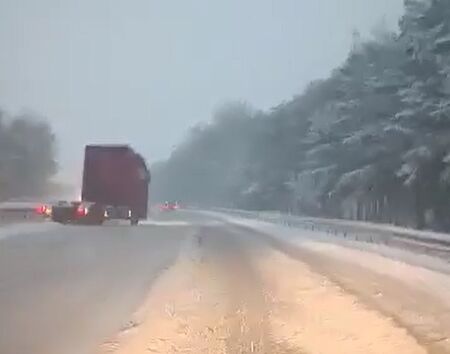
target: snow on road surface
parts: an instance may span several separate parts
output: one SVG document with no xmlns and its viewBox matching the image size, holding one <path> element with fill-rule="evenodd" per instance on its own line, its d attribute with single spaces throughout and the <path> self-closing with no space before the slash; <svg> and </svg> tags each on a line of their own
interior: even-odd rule
<svg viewBox="0 0 450 354">
<path fill-rule="evenodd" d="M 406 328 L 436 353 L 450 353 L 450 266 L 447 260 L 432 257 L 382 245 L 351 241 L 331 236 L 323 232 L 313 232 L 252 220 L 223 216 L 227 221 L 248 229 L 256 230 L 273 245 L 295 257 L 303 259 L 311 267 L 355 295 L 368 306 L 375 308 L 389 316 Z"/>
<path fill-rule="evenodd" d="M 369 307 L 356 296 L 315 270 L 303 260 L 295 258 L 267 242 L 259 235 L 246 230 L 228 225 L 228 227 L 203 227 L 189 239 L 177 262 L 159 278 L 150 291 L 147 300 L 129 323 L 117 336 L 103 344 L 98 353 L 136 354 L 145 353 L 269 353 L 280 354 L 297 353 L 364 354 L 393 353 L 424 354 L 428 351 L 410 332 L 392 318 L 375 309 Z"/>
</svg>

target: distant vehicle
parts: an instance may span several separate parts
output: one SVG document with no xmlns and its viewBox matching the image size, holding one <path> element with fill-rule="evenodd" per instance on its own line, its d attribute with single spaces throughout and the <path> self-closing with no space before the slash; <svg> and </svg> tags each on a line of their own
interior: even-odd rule
<svg viewBox="0 0 450 354">
<path fill-rule="evenodd" d="M 138 224 L 139 220 L 146 219 L 148 210 L 148 192 L 150 180 L 150 175 L 143 158 L 127 145 L 88 145 L 85 149 L 85 153 L 81 201 L 71 202 L 60 202 L 53 206 L 51 214 L 52 220 L 62 223 L 101 224 L 106 220 L 113 219 L 122 219 L 129 220 L 132 225 Z"/>
<path fill-rule="evenodd" d="M 160 211 L 171 211 L 178 210 L 180 207 L 179 203 L 177 201 L 173 202 L 170 202 L 166 201 L 165 203 L 160 206 Z"/>
</svg>

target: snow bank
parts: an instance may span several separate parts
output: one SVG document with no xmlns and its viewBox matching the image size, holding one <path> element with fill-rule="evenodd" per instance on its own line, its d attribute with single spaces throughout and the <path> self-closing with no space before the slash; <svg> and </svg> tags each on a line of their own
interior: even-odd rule
<svg viewBox="0 0 450 354">
<path fill-rule="evenodd" d="M 277 212 L 253 212 L 240 210 L 226 209 L 213 209 L 220 213 L 245 218 L 268 222 L 276 224 L 319 231 L 323 231 L 334 234 L 340 237 L 356 237 L 358 240 L 370 242 L 387 242 L 392 239 L 396 238 L 407 239 L 429 245 L 439 245 L 450 249 L 450 234 L 427 231 L 421 231 L 413 229 L 386 224 L 336 219 L 327 219 L 295 216 L 284 214 Z"/>
<path fill-rule="evenodd" d="M 374 263 L 364 259 L 366 257 L 372 257 L 376 254 L 382 257 L 397 261 L 400 267 L 404 264 L 408 264 L 425 268 L 443 273 L 450 274 L 450 265 L 448 256 L 440 258 L 432 254 L 421 253 L 412 247 L 403 248 L 389 244 L 378 243 L 376 238 L 372 240 L 374 242 L 362 242 L 362 238 L 358 240 L 352 237 L 340 237 L 328 232 L 313 230 L 309 230 L 253 219 L 248 219 L 244 218 L 217 212 L 206 212 L 216 217 L 220 217 L 227 222 L 237 225 L 247 227 L 287 242 L 293 246 L 305 248 L 313 251 L 332 252 L 336 255 L 338 250 L 341 257 L 350 262 L 355 262 L 361 266 L 367 263 L 367 267 L 372 267 Z"/>
</svg>

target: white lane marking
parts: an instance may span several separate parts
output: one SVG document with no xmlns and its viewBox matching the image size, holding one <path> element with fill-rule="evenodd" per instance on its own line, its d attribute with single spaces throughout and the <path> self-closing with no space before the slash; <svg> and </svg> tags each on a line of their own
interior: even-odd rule
<svg viewBox="0 0 450 354">
<path fill-rule="evenodd" d="M 144 225 L 161 226 L 189 226 L 193 224 L 188 222 L 182 221 L 162 221 L 149 220 L 145 220 L 140 222 L 140 224 Z"/>
<path fill-rule="evenodd" d="M 210 220 L 212 221 L 205 221 L 199 222 L 199 225 L 204 226 L 221 226 L 226 225 L 226 222 L 222 221 L 214 220 Z"/>
<path fill-rule="evenodd" d="M 42 223 L 34 223 L 12 224 L 0 226 L 0 240 L 2 240 L 19 235 L 39 233 L 45 232 L 57 227 L 58 225 L 51 223 L 44 222 Z"/>
<path fill-rule="evenodd" d="M 167 221 L 145 220 L 140 222 L 140 224 L 144 225 L 161 226 L 217 226 L 226 224 L 224 223 L 226 222 L 213 220 L 191 221 L 192 222 L 184 221 L 177 220 Z"/>
</svg>

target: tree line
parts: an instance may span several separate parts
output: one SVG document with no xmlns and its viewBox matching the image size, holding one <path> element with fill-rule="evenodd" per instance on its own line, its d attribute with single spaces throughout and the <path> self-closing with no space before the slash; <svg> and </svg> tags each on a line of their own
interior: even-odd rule
<svg viewBox="0 0 450 354">
<path fill-rule="evenodd" d="M 10 116 L 0 110 L 0 201 L 15 198 L 46 196 L 49 191 L 49 184 L 51 177 L 57 172 L 57 166 L 55 154 L 55 137 L 48 123 L 33 114 L 27 114 L 15 116 Z"/>
<path fill-rule="evenodd" d="M 369 38 L 363 39 L 355 32 L 353 46 L 344 62 L 325 79 L 310 83 L 302 93 L 265 112 L 253 109 L 244 102 L 228 103 L 217 111 L 210 122 L 194 127 L 180 146 L 175 149 L 168 160 L 154 165 L 154 192 L 155 199 L 180 199 L 187 203 L 264 210 L 275 210 L 317 216 L 386 222 L 422 228 L 426 227 L 441 230 L 450 230 L 450 2 L 446 0 L 404 0 L 404 12 L 396 32 L 379 29 Z"/>
</svg>

